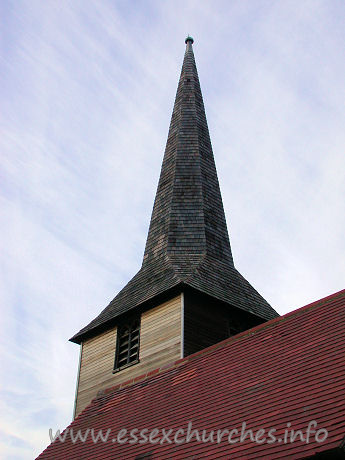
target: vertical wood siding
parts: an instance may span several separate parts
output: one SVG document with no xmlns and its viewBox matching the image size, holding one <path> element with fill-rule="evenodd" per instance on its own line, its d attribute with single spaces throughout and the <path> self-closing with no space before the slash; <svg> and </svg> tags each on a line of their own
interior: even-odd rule
<svg viewBox="0 0 345 460">
<path fill-rule="evenodd" d="M 116 343 L 116 327 L 88 340 L 84 341 L 81 360 L 79 382 L 77 391 L 76 416 L 88 405 L 100 389 L 105 389 L 159 367 L 164 364 L 179 359 L 181 354 L 181 295 L 143 313 L 141 319 L 139 363 L 113 374 Z"/>
</svg>

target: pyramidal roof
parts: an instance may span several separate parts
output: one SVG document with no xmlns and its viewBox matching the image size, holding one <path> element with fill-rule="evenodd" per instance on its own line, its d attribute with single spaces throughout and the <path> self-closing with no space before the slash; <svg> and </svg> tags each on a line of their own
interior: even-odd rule
<svg viewBox="0 0 345 460">
<path fill-rule="evenodd" d="M 170 291 L 186 287 L 195 289 L 233 306 L 249 312 L 265 320 L 271 319 L 277 316 L 276 312 L 234 267 L 227 227 L 207 123 L 201 90 L 193 50 L 193 38 L 187 37 L 185 54 L 179 82 L 159 181 L 141 269 L 98 316 L 71 339 L 78 344 L 86 337 L 111 324 L 117 317 L 151 301 L 158 296 L 168 295 Z"/>
</svg>

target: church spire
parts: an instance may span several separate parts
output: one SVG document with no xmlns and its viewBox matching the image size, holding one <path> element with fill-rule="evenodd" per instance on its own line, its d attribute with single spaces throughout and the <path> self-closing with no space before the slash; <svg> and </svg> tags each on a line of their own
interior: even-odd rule
<svg viewBox="0 0 345 460">
<path fill-rule="evenodd" d="M 180 77 L 157 191 L 145 251 L 143 265 L 152 264 L 159 258 L 167 257 L 177 270 L 186 267 L 181 275 L 189 275 L 193 267 L 200 263 L 206 255 L 233 265 L 229 240 L 221 196 L 200 86 L 193 50 L 193 38 L 189 36 L 185 39 L 186 49 Z"/>
<path fill-rule="evenodd" d="M 278 315 L 273 309 L 241 275 L 234 266 L 220 191 L 200 86 L 193 50 L 193 38 L 189 36 L 185 39 L 186 49 L 180 77 L 158 186 L 154 205 L 141 269 L 98 316 L 93 321 L 70 339 L 77 343 L 114 323 L 117 318 L 139 307 L 144 307 L 159 299 L 187 289 L 192 289 L 256 316 L 262 321 L 273 318 Z"/>
</svg>

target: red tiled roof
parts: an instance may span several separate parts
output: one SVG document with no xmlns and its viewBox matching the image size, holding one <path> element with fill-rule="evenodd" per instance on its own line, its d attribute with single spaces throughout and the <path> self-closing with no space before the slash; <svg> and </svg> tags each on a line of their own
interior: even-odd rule
<svg viewBox="0 0 345 460">
<path fill-rule="evenodd" d="M 78 441 L 73 445 L 68 435 L 65 442 L 55 441 L 37 458 L 42 459 L 138 459 L 143 458 L 162 459 L 213 459 L 217 458 L 246 459 L 293 459 L 306 458 L 320 452 L 340 448 L 345 431 L 345 290 L 337 293 L 249 330 L 179 361 L 119 387 L 107 390 L 87 407 L 70 426 L 75 433 L 79 428 L 84 435 L 86 429 L 103 430 L 112 429 L 107 443 L 93 443 L 90 435 L 85 443 Z M 293 430 L 303 430 L 304 435 L 310 421 L 317 421 L 317 427 L 328 430 L 328 438 L 318 444 L 312 434 L 309 444 L 298 439 L 294 442 L 256 443 L 247 438 L 245 442 L 229 444 L 225 435 L 221 442 L 198 442 L 194 437 L 190 442 L 179 444 L 165 442 L 161 444 L 116 443 L 110 442 L 121 429 L 147 429 L 146 434 L 155 428 L 168 430 L 173 428 L 172 439 L 180 427 L 186 431 L 191 420 L 193 429 L 206 430 L 208 436 L 211 430 L 220 430 L 237 428 L 240 432 L 243 421 L 256 434 L 260 428 L 267 430 L 274 428 L 276 438 L 282 438 L 289 421 Z M 328 458 L 336 458 L 334 453 Z"/>
</svg>

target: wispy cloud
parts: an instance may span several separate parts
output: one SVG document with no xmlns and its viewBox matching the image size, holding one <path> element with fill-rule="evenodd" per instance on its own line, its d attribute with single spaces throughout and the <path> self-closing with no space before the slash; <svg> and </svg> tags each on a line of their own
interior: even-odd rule
<svg viewBox="0 0 345 460">
<path fill-rule="evenodd" d="M 337 1 L 165 1 L 38 2 L 30 0 L 19 3 L 6 2 L 2 4 L 1 96 L 1 146 L 2 286 L 1 290 L 2 318 L 2 435 L 0 440 L 3 457 L 21 459 L 39 453 L 48 443 L 48 428 L 64 427 L 71 419 L 79 348 L 66 340 L 104 308 L 140 265 L 184 49 L 183 39 L 188 32 L 195 37 L 195 50 L 236 265 L 254 286 L 282 313 L 343 288 L 344 273 L 345 193 L 344 177 L 345 113 L 344 4 Z"/>
</svg>

